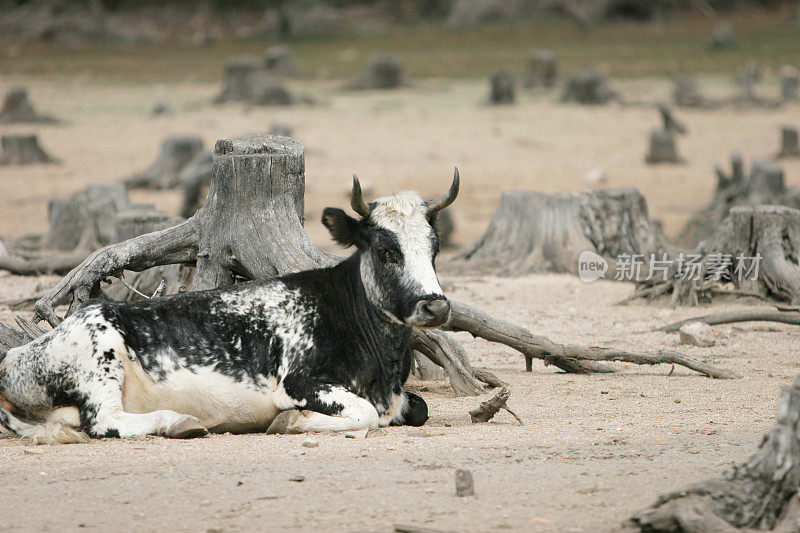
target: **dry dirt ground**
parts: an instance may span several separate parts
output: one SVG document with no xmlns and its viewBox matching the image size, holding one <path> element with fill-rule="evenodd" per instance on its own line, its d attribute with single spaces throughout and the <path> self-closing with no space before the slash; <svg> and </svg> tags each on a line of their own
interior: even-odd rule
<svg viewBox="0 0 800 533">
<path fill-rule="evenodd" d="M 517 352 L 459 334 L 474 364 L 487 367 L 512 384 L 511 406 L 525 421 L 521 427 L 505 412 L 486 425 L 472 425 L 466 412 L 484 398 L 454 398 L 446 383 L 416 383 L 429 405 L 432 419 L 421 429 L 391 428 L 368 438 L 351 439 L 339 434 L 313 436 L 319 446 L 303 447 L 306 436 L 218 435 L 194 441 L 170 441 L 158 438 L 99 441 L 84 445 L 32 448 L 13 438 L 0 438 L 0 531 L 57 530 L 278 530 L 389 531 L 396 522 L 447 530 L 608 531 L 660 493 L 719 473 L 748 457 L 774 420 L 778 393 L 800 370 L 795 354 L 800 343 L 796 327 L 746 324 L 738 328 L 717 327 L 724 340 L 714 348 L 680 347 L 682 351 L 741 373 L 742 379 L 716 382 L 679 368 L 620 365 L 617 375 L 573 376 L 536 363 L 529 374 Z M 165 134 L 199 133 L 209 145 L 219 138 L 268 129 L 274 121 L 289 123 L 307 148 L 307 228 L 317 243 L 331 247 L 317 220 L 324 205 L 345 205 L 350 173 L 355 171 L 374 194 L 413 187 L 431 195 L 447 187 L 454 163 L 460 166 L 464 189 L 454 211 L 461 247 L 476 239 L 486 225 L 504 188 L 569 191 L 584 187 L 582 176 L 591 169 L 605 169 L 609 186 L 638 186 L 670 236 L 709 197 L 714 181 L 712 165 L 739 149 L 748 161 L 775 152 L 779 124 L 797 122 L 798 106 L 772 110 L 679 111 L 690 132 L 678 145 L 687 165 L 648 167 L 643 164 L 648 130 L 659 122 L 652 108 L 613 106 L 586 108 L 555 103 L 553 95 L 524 95 L 518 105 L 495 109 L 480 104 L 486 89 L 479 83 L 430 81 L 396 93 L 347 94 L 326 85 L 299 84 L 294 88 L 318 99 L 319 105 L 279 110 L 207 105 L 217 87 L 198 85 L 120 87 L 91 85 L 76 79 L 48 85 L 29 79 L 13 79 L 27 84 L 39 109 L 70 121 L 62 126 L 35 127 L 43 146 L 62 161 L 62 165 L 0 169 L 0 236 L 7 238 L 45 230 L 47 199 L 79 189 L 90 182 L 120 179 L 150 163 Z M 514 279 L 443 276 L 450 295 L 559 341 L 646 350 L 677 347 L 677 335 L 651 331 L 659 325 L 706 311 L 653 305 L 613 306 L 632 291 L 631 285 L 605 281 L 585 284 L 567 275 L 537 275 Z M 22 278 L 0 273 L 0 298 L 25 295 L 56 281 L 56 277 Z M 622 92 L 643 99 L 667 98 L 669 85 L 665 80 L 621 83 Z M 456 468 L 474 472 L 476 496 L 459 498 L 453 493 Z M 136 193 L 133 197 L 175 211 L 178 193 Z M 171 105 L 174 114 L 155 118 L 147 113 L 157 100 Z M 785 163 L 788 183 L 800 186 L 800 162 Z M 728 90 L 726 80 L 705 80 L 720 94 Z M 12 322 L 13 312 L 0 305 L 0 321 Z M 714 310 L 740 307 L 754 302 L 715 304 Z"/>
</svg>

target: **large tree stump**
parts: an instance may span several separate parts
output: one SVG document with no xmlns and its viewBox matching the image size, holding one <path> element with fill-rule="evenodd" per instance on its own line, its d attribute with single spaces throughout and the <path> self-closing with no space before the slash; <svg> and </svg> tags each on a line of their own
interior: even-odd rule
<svg viewBox="0 0 800 533">
<path fill-rule="evenodd" d="M 375 55 L 370 58 L 366 73 L 360 78 L 349 84 L 346 88 L 353 90 L 386 89 L 391 89 L 398 88 L 404 85 L 402 61 L 398 57 L 387 55 Z"/>
<path fill-rule="evenodd" d="M 558 74 L 558 55 L 554 52 L 550 50 L 533 50 L 528 54 L 526 71 L 524 76 L 523 87 L 530 88 L 540 87 L 548 89 L 554 87 L 556 83 Z"/>
<path fill-rule="evenodd" d="M 734 153 L 731 157 L 731 173 L 727 172 L 718 165 L 715 170 L 718 178 L 716 188 L 710 203 L 691 218 L 680 232 L 676 242 L 686 248 L 693 248 L 702 241 L 712 236 L 733 207 L 739 205 L 755 205 L 762 204 L 785 205 L 800 209 L 800 190 L 785 187 L 782 168 L 771 161 L 753 161 L 749 175 L 745 176 L 743 161 L 740 154 Z"/>
<path fill-rule="evenodd" d="M 565 194 L 548 194 L 526 191 L 503 191 L 497 210 L 484 235 L 466 251 L 442 268 L 452 268 L 457 271 L 480 271 L 506 276 L 522 275 L 534 272 L 561 272 L 578 273 L 580 255 L 588 251 L 596 254 L 608 261 L 609 271 L 605 274 L 608 278 L 616 273 L 616 259 L 625 254 L 640 254 L 649 259 L 650 255 L 671 252 L 672 248 L 649 220 L 645 199 L 635 188 L 617 188 Z"/>
<path fill-rule="evenodd" d="M 783 66 L 780 71 L 781 99 L 784 102 L 795 102 L 800 100 L 800 75 L 795 67 L 788 66 Z"/>
<path fill-rule="evenodd" d="M 21 165 L 54 163 L 58 160 L 48 155 L 40 146 L 36 134 L 21 134 L 19 135 L 3 135 L 0 139 L 0 165 Z"/>
<path fill-rule="evenodd" d="M 180 171 L 199 154 L 203 153 L 203 143 L 201 138 L 196 136 L 177 136 L 167 138 L 162 142 L 159 154 L 154 162 L 145 170 L 126 179 L 125 184 L 130 188 L 144 188 L 163 189 L 174 188 L 180 184 Z"/>
<path fill-rule="evenodd" d="M 19 123 L 54 123 L 58 122 L 55 118 L 47 116 L 38 115 L 29 100 L 27 90 L 20 87 L 15 87 L 8 90 L 4 95 L 2 105 L 0 108 L 0 123 L 4 124 Z"/>
<path fill-rule="evenodd" d="M 655 298 L 670 294 L 672 305 L 683 303 L 693 305 L 709 301 L 716 295 L 723 294 L 753 296 L 763 299 L 768 297 L 788 301 L 793 305 L 800 304 L 800 211 L 783 205 L 733 206 L 728 216 L 716 232 L 691 252 L 678 256 L 661 276 L 640 280 L 634 293 L 628 300 L 641 297 Z M 769 181 L 764 186 L 769 188 Z"/>
<path fill-rule="evenodd" d="M 791 386 L 782 390 L 775 425 L 765 436 L 756 452 L 745 462 L 724 473 L 720 478 L 708 480 L 660 496 L 652 506 L 635 513 L 627 525 L 648 533 L 698 533 L 767 530 L 787 532 L 796 531 L 800 520 L 800 502 L 797 495 L 800 477 L 800 376 Z"/>
<path fill-rule="evenodd" d="M 798 133 L 798 129 L 790 126 L 783 126 L 781 129 L 781 147 L 779 152 L 777 155 L 778 158 L 793 158 L 800 157 L 800 142 Z"/>
<path fill-rule="evenodd" d="M 515 82 L 513 74 L 506 71 L 502 71 L 494 74 L 490 77 L 490 90 L 488 100 L 490 104 L 498 105 L 499 104 L 512 104 L 516 101 Z"/>
<path fill-rule="evenodd" d="M 604 104 L 616 97 L 615 93 L 609 87 L 607 76 L 599 70 L 594 68 L 587 68 L 570 77 L 567 81 L 563 92 L 560 99 L 564 102 L 574 102 L 582 104 L 591 105 Z"/>
</svg>

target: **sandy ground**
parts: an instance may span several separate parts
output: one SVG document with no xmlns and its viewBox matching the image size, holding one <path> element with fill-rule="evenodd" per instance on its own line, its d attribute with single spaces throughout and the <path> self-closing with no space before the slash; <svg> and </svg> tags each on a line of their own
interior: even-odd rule
<svg viewBox="0 0 800 533">
<path fill-rule="evenodd" d="M 484 398 L 454 398 L 446 383 L 416 383 L 429 405 L 432 417 L 423 429 L 391 428 L 365 439 L 317 434 L 313 449 L 302 446 L 305 436 L 221 435 L 185 442 L 160 439 L 110 440 L 51 448 L 31 448 L 14 439 L 0 438 L 0 531 L 59 530 L 277 530 L 391 531 L 393 523 L 408 523 L 446 530 L 602 531 L 613 528 L 660 493 L 720 473 L 752 452 L 774 420 L 778 391 L 798 373 L 796 328 L 747 324 L 737 328 L 718 327 L 724 339 L 714 348 L 680 347 L 682 351 L 741 373 L 742 379 L 716 382 L 679 368 L 618 365 L 618 375 L 569 376 L 537 363 L 529 374 L 517 352 L 459 334 L 475 365 L 487 367 L 513 385 L 510 406 L 525 420 L 521 427 L 505 412 L 486 425 L 472 425 L 466 412 Z M 711 165 L 740 149 L 748 161 L 777 150 L 777 125 L 796 120 L 798 107 L 770 110 L 678 112 L 691 131 L 678 145 L 688 164 L 650 168 L 643 164 L 648 130 L 659 123 L 652 109 L 613 106 L 589 108 L 554 104 L 552 96 L 524 95 L 520 104 L 499 110 L 480 105 L 483 84 L 431 82 L 393 94 L 346 95 L 318 85 L 296 87 L 321 100 L 318 106 L 284 110 L 207 106 L 216 88 L 196 85 L 152 87 L 86 86 L 78 80 L 49 87 L 34 80 L 12 80 L 27 82 L 40 109 L 70 120 L 65 126 L 36 127 L 43 146 L 64 162 L 59 166 L 0 169 L 0 236 L 13 237 L 46 229 L 46 199 L 80 189 L 89 182 L 119 179 L 150 163 L 164 135 L 197 132 L 210 144 L 217 138 L 264 130 L 277 121 L 289 123 L 307 147 L 307 213 L 309 234 L 322 246 L 330 246 L 316 219 L 324 205 L 345 205 L 350 173 L 355 171 L 375 194 L 412 187 L 432 195 L 446 188 L 455 162 L 460 166 L 464 187 L 455 209 L 458 242 L 465 246 L 480 234 L 494 210 L 500 191 L 509 187 L 565 192 L 583 187 L 582 175 L 593 168 L 606 169 L 609 185 L 639 186 L 670 235 L 709 197 L 714 181 Z M 559 341 L 647 350 L 677 347 L 677 335 L 652 332 L 654 327 L 705 311 L 652 305 L 613 306 L 632 291 L 629 284 L 599 281 L 588 284 L 566 275 L 538 275 L 515 279 L 444 277 L 450 295 Z M 18 297 L 55 282 L 56 277 L 22 278 L 0 273 L 0 298 Z M 628 82 L 622 89 L 640 97 L 663 98 L 669 93 L 666 81 Z M 475 477 L 476 496 L 458 499 L 453 493 L 456 468 L 469 468 Z M 134 194 L 174 212 L 177 192 Z M 157 100 L 169 103 L 176 113 L 153 119 L 147 112 Z M 800 162 L 786 163 L 788 183 L 800 186 Z M 11 322 L 14 313 L 0 305 L 0 321 Z M 715 304 L 714 311 L 746 305 L 741 304 Z"/>
</svg>

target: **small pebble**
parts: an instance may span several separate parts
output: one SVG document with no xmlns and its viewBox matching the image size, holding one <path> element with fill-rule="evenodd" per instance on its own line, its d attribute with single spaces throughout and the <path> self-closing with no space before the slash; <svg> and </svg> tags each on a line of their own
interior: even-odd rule
<svg viewBox="0 0 800 533">
<path fill-rule="evenodd" d="M 298 482 L 303 482 L 305 479 L 305 477 L 301 475 L 296 475 L 289 478 L 289 481 Z"/>
<path fill-rule="evenodd" d="M 318 446 L 319 442 L 316 440 L 310 438 L 306 438 L 302 443 L 302 447 L 303 446 L 307 448 L 313 448 Z"/>
</svg>

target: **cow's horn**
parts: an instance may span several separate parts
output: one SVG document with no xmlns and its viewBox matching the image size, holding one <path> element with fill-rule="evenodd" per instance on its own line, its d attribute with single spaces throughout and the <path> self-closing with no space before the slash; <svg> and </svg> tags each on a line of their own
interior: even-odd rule
<svg viewBox="0 0 800 533">
<path fill-rule="evenodd" d="M 361 187 L 359 181 L 355 173 L 353 176 L 353 183 L 351 199 L 351 206 L 354 211 L 365 218 L 369 218 L 371 213 L 370 207 L 364 202 Z"/>
<path fill-rule="evenodd" d="M 450 205 L 456 198 L 459 191 L 460 182 L 458 169 L 456 166 L 454 173 L 453 181 L 448 192 L 439 198 L 428 202 L 427 203 L 430 215 L 434 214 Z"/>
</svg>

